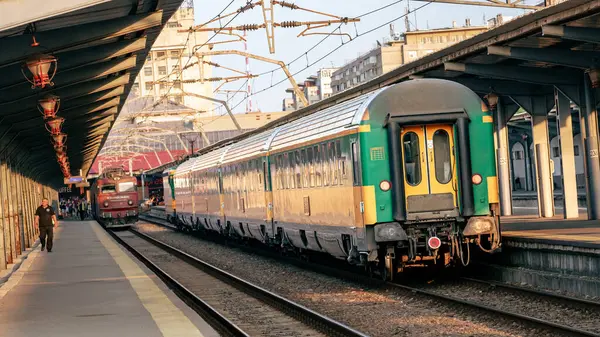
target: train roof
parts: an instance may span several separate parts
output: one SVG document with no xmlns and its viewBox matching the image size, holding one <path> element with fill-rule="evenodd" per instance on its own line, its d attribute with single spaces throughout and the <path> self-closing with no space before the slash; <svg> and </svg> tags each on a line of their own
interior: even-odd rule
<svg viewBox="0 0 600 337">
<path fill-rule="evenodd" d="M 421 119 L 429 117 L 433 119 L 445 114 L 462 115 L 468 118 L 472 115 L 482 113 L 482 103 L 478 96 L 465 86 L 448 80 L 432 79 L 418 79 L 403 82 L 367 93 L 312 113 L 298 116 L 286 123 L 270 124 L 250 132 L 246 136 L 236 137 L 224 143 L 220 143 L 203 150 L 201 155 L 185 162 L 177 168 L 177 173 L 192 170 L 200 170 L 221 164 L 233 162 L 261 154 L 337 134 L 359 127 L 365 115 L 369 115 L 370 120 L 383 124 L 387 118 L 399 119 L 415 117 Z"/>
<path fill-rule="evenodd" d="M 212 167 L 221 163 L 223 159 L 223 155 L 224 156 L 232 146 L 225 146 L 227 147 L 218 148 L 211 152 L 207 153 L 195 158 L 199 160 L 194 161 L 193 168 L 194 171 L 201 170 Z"/>
</svg>

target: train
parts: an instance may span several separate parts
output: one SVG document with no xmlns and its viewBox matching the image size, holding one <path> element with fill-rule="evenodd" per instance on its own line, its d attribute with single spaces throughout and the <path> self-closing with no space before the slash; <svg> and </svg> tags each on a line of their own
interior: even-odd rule
<svg viewBox="0 0 600 337">
<path fill-rule="evenodd" d="M 92 214 L 97 221 L 106 228 L 128 228 L 138 220 L 139 212 L 139 208 L 137 186 L 137 178 L 127 175 L 122 168 L 108 168 L 101 174 L 91 186 L 90 191 Z"/>
<path fill-rule="evenodd" d="M 492 116 L 487 106 L 477 94 L 459 83 L 437 79 L 415 79 L 388 86 L 306 114 L 302 110 L 284 122 L 273 122 L 248 134 L 207 148 L 179 165 L 164 172 L 165 203 L 170 221 L 184 231 L 210 231 L 222 235 L 261 242 L 279 249 L 289 249 L 301 253 L 323 253 L 366 268 L 389 280 L 409 267 L 449 267 L 469 264 L 471 248 L 492 254 L 501 250 L 499 203 Z"/>
</svg>

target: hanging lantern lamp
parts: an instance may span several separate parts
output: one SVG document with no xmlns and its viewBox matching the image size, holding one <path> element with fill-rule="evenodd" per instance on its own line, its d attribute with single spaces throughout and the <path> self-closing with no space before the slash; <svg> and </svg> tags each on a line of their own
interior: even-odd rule
<svg viewBox="0 0 600 337">
<path fill-rule="evenodd" d="M 42 114 L 45 120 L 46 119 L 54 118 L 59 109 L 60 105 L 60 97 L 52 95 L 48 95 L 38 101 L 38 109 Z"/>
<path fill-rule="evenodd" d="M 38 87 L 43 88 L 47 85 L 51 86 L 55 85 L 52 81 L 56 73 L 57 67 L 57 59 L 53 56 L 45 54 L 38 54 L 28 59 L 23 66 L 21 70 L 24 76 L 32 85 L 32 89 Z M 25 72 L 25 67 L 26 67 L 32 77 L 31 79 Z"/>
<path fill-rule="evenodd" d="M 66 149 L 67 151 L 66 145 L 56 145 L 55 144 L 54 149 L 57 154 L 66 154 Z"/>
<path fill-rule="evenodd" d="M 498 95 L 492 92 L 483 97 L 488 101 L 488 102 L 490 109 L 495 110 L 498 103 L 499 99 Z"/>
<path fill-rule="evenodd" d="M 593 88 L 597 88 L 600 87 L 600 70 L 596 68 L 592 68 L 592 69 L 585 70 L 588 75 Z"/>
<path fill-rule="evenodd" d="M 62 124 L 64 123 L 64 118 L 60 117 L 53 117 L 55 118 L 48 119 L 46 122 L 46 128 L 49 133 L 54 136 L 56 135 L 60 135 L 61 133 Z"/>
<path fill-rule="evenodd" d="M 64 146 L 66 145 L 67 135 L 68 134 L 62 133 L 56 135 L 52 135 L 52 141 L 55 147 L 56 146 Z"/>
</svg>

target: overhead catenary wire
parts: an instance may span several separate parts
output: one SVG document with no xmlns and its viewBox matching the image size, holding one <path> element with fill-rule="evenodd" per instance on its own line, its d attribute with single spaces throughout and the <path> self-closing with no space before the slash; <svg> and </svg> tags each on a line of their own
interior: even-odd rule
<svg viewBox="0 0 600 337">
<path fill-rule="evenodd" d="M 377 30 L 409 15 L 435 2 L 436 1 L 426 2 L 426 3 L 395 18 L 359 34 L 352 40 L 347 42 L 343 42 L 339 45 L 324 55 L 314 61 L 305 67 L 292 74 L 293 77 L 316 64 L 340 49 L 358 38 Z M 271 89 L 288 80 L 287 75 L 285 78 L 275 83 L 271 83 L 271 85 L 258 91 L 251 93 L 248 97 L 254 96 Z M 373 14 L 390 6 L 401 2 L 400 0 L 393 3 L 371 11 L 364 14 L 362 16 Z M 242 100 L 230 108 L 233 110 L 239 106 L 244 100 Z M 290 64 L 304 56 L 306 52 L 303 53 L 293 61 L 287 64 Z M 271 73 L 275 70 L 257 74 L 260 76 Z M 317 44 L 321 43 L 332 35 L 328 35 Z M 229 102 L 235 98 L 236 94 L 235 94 L 227 101 Z M 315 49 L 316 45 L 310 48 Z M 215 120 L 221 117 L 219 115 Z M 216 111 L 214 109 L 209 112 Z"/>
<path fill-rule="evenodd" d="M 300 73 L 313 66 L 337 51 L 344 46 L 350 43 L 358 38 L 377 30 L 405 17 L 435 2 L 434 0 L 426 3 L 395 18 L 359 34 L 353 39 L 345 43 L 342 43 L 327 53 L 303 68 L 292 74 L 293 77 Z M 271 83 L 271 85 L 258 91 L 251 93 L 248 97 L 254 96 L 271 89 L 288 80 L 287 77 L 275 83 Z M 389 7 L 392 5 L 402 2 L 402 1 L 398 1 L 368 12 L 362 15 L 364 16 L 372 14 Z M 238 102 L 238 103 L 231 107 L 231 110 L 234 110 L 244 102 L 244 98 Z M 208 125 L 214 122 L 224 116 L 218 116 L 213 119 L 203 125 Z M 227 101 L 228 103 L 235 98 L 237 92 Z M 272 73 L 272 71 L 270 71 L 259 74 L 259 76 Z M 306 52 L 301 54 L 296 60 L 301 59 L 305 54 Z M 318 43 L 321 43 L 331 35 L 328 35 Z M 211 113 L 217 109 L 214 109 L 210 111 Z M 237 90 L 241 90 L 242 86 Z M 313 50 L 315 46 L 311 47 Z M 293 63 L 291 62 L 287 64 Z"/>
<path fill-rule="evenodd" d="M 166 98 L 167 98 L 169 94 L 174 86 L 175 82 L 179 81 L 183 73 L 183 69 L 177 73 L 177 79 L 171 83 L 166 93 L 159 98 L 153 105 L 151 111 L 154 111 L 155 107 Z M 220 17 L 236 0 L 231 0 L 213 19 L 213 20 Z M 220 30 L 214 33 L 211 37 L 198 48 L 199 49 L 203 47 L 208 44 L 211 40 L 217 36 Z M 188 33 L 186 40 L 184 44 L 185 48 L 187 48 L 191 37 L 193 32 L 191 29 Z M 239 12 L 221 28 L 222 29 L 231 23 L 239 14 Z M 145 111 L 148 107 L 149 103 L 147 100 L 144 105 L 140 111 Z M 189 63 L 193 57 L 190 56 L 187 61 L 185 66 L 180 68 L 182 69 L 186 67 Z M 179 66 L 181 63 L 182 58 L 180 57 L 178 60 L 176 65 Z M 166 76 L 168 77 L 172 75 L 172 73 Z"/>
</svg>

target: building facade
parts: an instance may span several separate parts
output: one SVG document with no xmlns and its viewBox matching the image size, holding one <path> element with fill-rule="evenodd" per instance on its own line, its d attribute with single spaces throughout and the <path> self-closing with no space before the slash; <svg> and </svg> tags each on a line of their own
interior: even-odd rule
<svg viewBox="0 0 600 337">
<path fill-rule="evenodd" d="M 186 92 L 213 97 L 213 82 L 203 82 L 202 79 L 211 78 L 211 66 L 204 64 L 193 64 L 197 60 L 193 55 L 194 51 L 208 51 L 207 45 L 197 50 L 195 46 L 199 46 L 207 42 L 208 32 L 178 32 L 178 30 L 185 29 L 194 26 L 194 7 L 180 7 L 167 23 L 154 43 L 143 67 L 140 71 L 132 88 L 132 93 L 137 96 L 153 97 L 155 101 L 167 95 L 169 100 L 189 107 L 197 111 L 210 115 L 213 108 L 212 102 L 199 98 L 185 95 Z M 181 73 L 181 69 L 190 64 L 192 65 Z"/>
<path fill-rule="evenodd" d="M 458 27 L 455 22 L 452 27 L 448 28 L 410 31 L 400 34 L 392 33 L 390 37 L 385 39 L 383 43 L 378 42 L 376 47 L 333 72 L 331 84 L 333 94 L 343 91 L 363 83 L 388 72 L 402 65 L 416 60 L 424 56 L 481 33 L 492 27 L 485 26 L 471 26 L 468 18 L 464 26 Z"/>
</svg>

